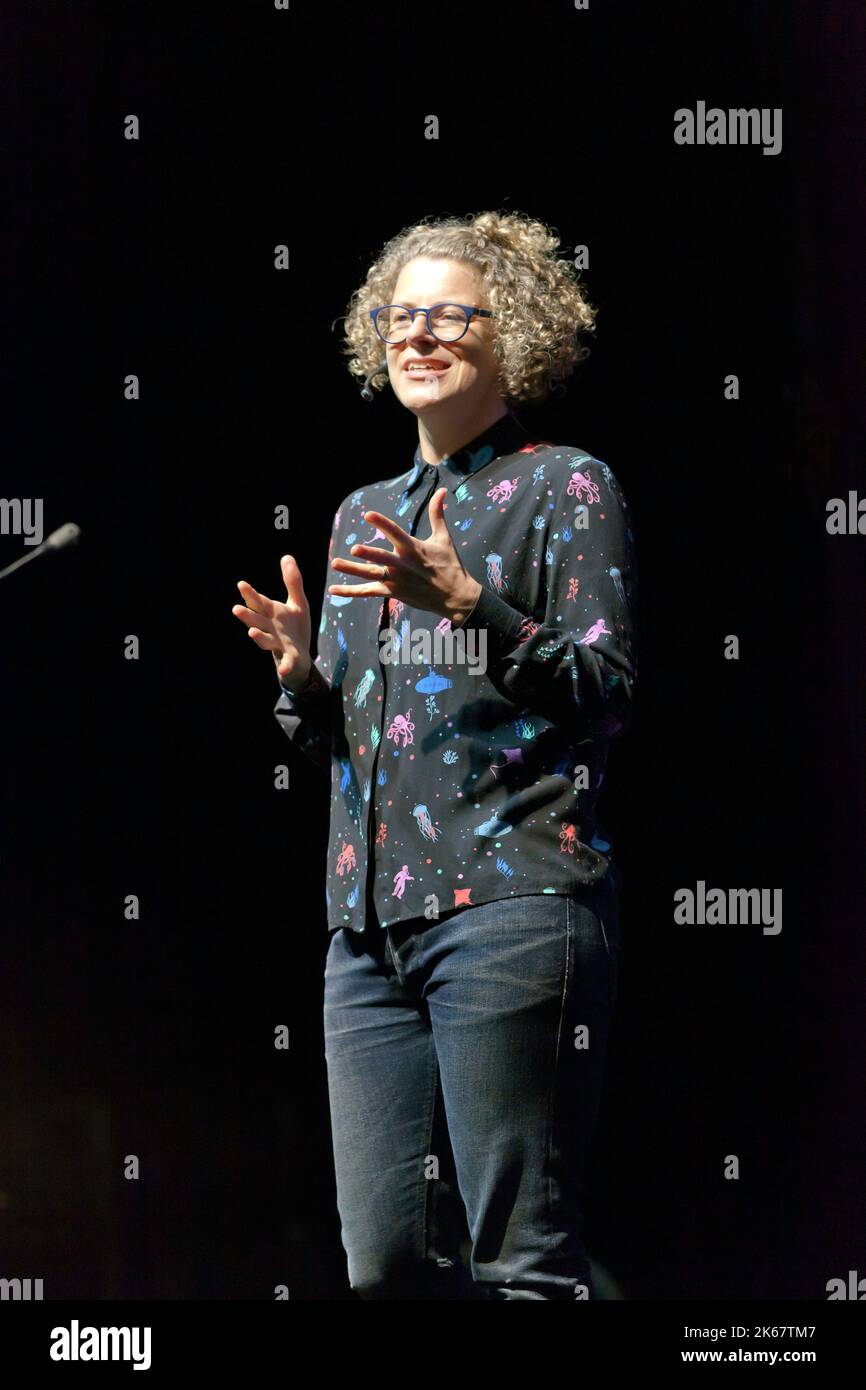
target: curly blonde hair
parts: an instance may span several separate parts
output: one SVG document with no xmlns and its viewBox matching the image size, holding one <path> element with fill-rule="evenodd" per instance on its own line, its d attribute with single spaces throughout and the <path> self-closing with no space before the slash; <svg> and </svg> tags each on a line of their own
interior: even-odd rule
<svg viewBox="0 0 866 1390">
<path fill-rule="evenodd" d="M 476 269 L 481 275 L 491 310 L 495 313 L 493 347 L 500 364 L 500 389 L 504 399 L 514 402 L 540 400 L 571 373 L 590 350 L 578 343 L 578 334 L 594 331 L 596 311 L 586 300 L 573 264 L 555 254 L 561 242 L 552 229 L 520 213 L 483 212 L 467 218 L 448 217 L 412 225 L 389 240 L 367 273 L 364 285 L 352 294 L 344 321 L 345 343 L 349 372 L 363 379 L 382 362 L 384 347 L 369 316 L 369 309 L 390 302 L 401 268 L 416 257 L 456 259 Z M 386 381 L 381 376 L 370 382 L 374 389 L 382 389 Z"/>
</svg>

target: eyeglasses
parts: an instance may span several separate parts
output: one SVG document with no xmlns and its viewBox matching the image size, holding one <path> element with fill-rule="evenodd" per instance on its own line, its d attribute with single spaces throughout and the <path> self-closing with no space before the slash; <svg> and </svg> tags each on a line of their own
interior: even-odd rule
<svg viewBox="0 0 866 1390">
<path fill-rule="evenodd" d="M 383 341 L 390 344 L 401 343 L 405 340 L 418 312 L 425 313 L 428 332 L 439 341 L 452 342 L 459 340 L 465 335 L 473 316 L 494 317 L 492 312 L 478 307 L 452 303 L 441 303 L 426 309 L 395 305 L 384 306 L 368 311 L 378 334 Z"/>
</svg>

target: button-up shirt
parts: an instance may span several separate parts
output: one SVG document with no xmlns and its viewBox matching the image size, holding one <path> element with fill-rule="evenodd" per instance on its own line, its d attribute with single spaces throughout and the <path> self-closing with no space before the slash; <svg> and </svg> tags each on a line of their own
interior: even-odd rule
<svg viewBox="0 0 866 1390">
<path fill-rule="evenodd" d="M 286 733 L 331 778 L 331 815 L 325 891 L 328 929 L 367 930 L 524 894 L 570 894 L 606 875 L 613 851 L 595 816 L 610 743 L 628 724 L 636 674 L 635 561 L 628 505 L 610 467 L 579 449 L 534 441 L 509 412 L 437 466 L 425 462 L 419 445 L 408 473 L 359 487 L 344 499 L 334 516 L 317 650 L 309 681 L 296 697 L 283 687 L 273 713 Z M 388 515 L 412 535 L 431 530 L 422 520 L 433 492 L 444 484 L 450 490 L 444 519 L 463 566 L 483 586 L 474 607 L 459 625 L 393 598 L 328 595 L 327 585 L 355 582 L 330 566 L 356 542 L 390 549 L 390 541 L 363 517 L 369 509 Z"/>
</svg>

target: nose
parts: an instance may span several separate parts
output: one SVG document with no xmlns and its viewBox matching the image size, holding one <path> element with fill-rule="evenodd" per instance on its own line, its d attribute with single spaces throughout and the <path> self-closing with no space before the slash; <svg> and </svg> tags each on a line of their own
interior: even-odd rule
<svg viewBox="0 0 866 1390">
<path fill-rule="evenodd" d="M 414 312 L 411 327 L 407 334 L 407 341 L 414 341 L 420 338 L 425 340 L 436 341 L 428 330 L 426 316 L 420 309 Z"/>
</svg>

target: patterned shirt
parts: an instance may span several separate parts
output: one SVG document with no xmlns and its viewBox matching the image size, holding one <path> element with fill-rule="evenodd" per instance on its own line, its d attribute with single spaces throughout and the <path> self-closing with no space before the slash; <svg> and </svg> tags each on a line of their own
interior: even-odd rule
<svg viewBox="0 0 866 1390">
<path fill-rule="evenodd" d="M 578 449 L 535 442 L 509 412 L 438 466 L 426 463 L 418 446 L 409 472 L 358 488 L 342 501 L 334 517 L 316 657 L 308 683 L 295 697 L 283 687 L 273 713 L 290 739 L 331 777 L 331 824 L 326 877 L 327 927 L 360 931 L 524 894 L 568 894 L 605 876 L 613 852 L 595 817 L 610 742 L 628 723 L 636 674 L 635 561 L 628 505 L 610 467 Z M 474 608 L 459 625 L 391 598 L 328 595 L 327 585 L 365 582 L 330 569 L 331 557 L 347 557 L 354 542 L 391 549 L 391 542 L 362 517 L 365 510 L 380 510 L 411 534 L 430 534 L 427 505 L 437 487 L 449 487 L 445 521 L 466 571 L 483 586 Z"/>
</svg>

